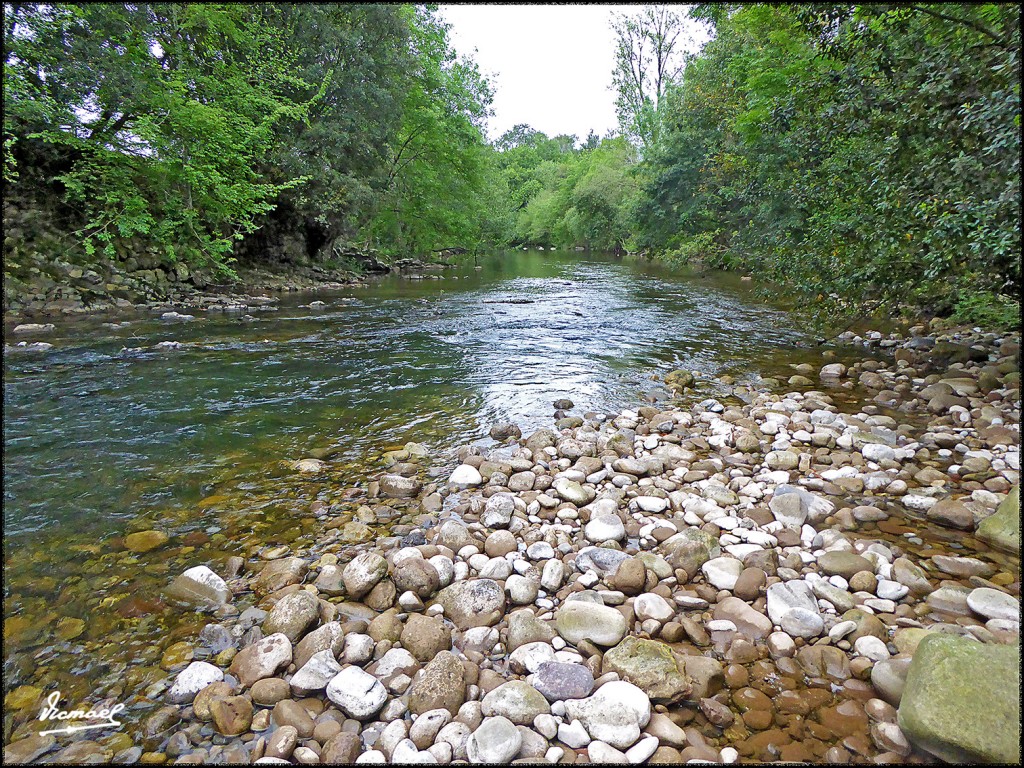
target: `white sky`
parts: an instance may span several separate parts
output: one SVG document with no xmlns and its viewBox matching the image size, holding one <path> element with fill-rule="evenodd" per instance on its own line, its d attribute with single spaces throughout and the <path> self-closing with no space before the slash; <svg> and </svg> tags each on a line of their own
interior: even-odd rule
<svg viewBox="0 0 1024 768">
<path fill-rule="evenodd" d="M 440 5 L 441 15 L 451 24 L 450 39 L 459 54 L 473 55 L 481 70 L 497 88 L 493 104 L 494 116 L 488 120 L 489 138 L 495 139 L 517 123 L 526 123 L 548 135 L 575 134 L 580 141 L 585 140 L 590 128 L 600 137 L 617 126 L 611 82 L 615 43 L 610 24 L 614 12 L 634 13 L 640 5 Z"/>
</svg>

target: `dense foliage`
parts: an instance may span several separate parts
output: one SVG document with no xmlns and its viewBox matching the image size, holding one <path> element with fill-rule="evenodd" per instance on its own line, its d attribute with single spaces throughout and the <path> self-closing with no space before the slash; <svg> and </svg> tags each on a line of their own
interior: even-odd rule
<svg viewBox="0 0 1024 768">
<path fill-rule="evenodd" d="M 956 310 L 966 319 L 1008 308 L 1020 290 L 1020 14 L 1016 5 L 802 5 L 698 6 L 694 14 L 714 24 L 714 39 L 691 61 L 664 101 L 662 138 L 645 163 L 636 245 L 673 256 L 758 272 L 814 294 L 834 292 L 862 303 L 915 303 L 942 312 Z"/>
<path fill-rule="evenodd" d="M 298 241 L 299 256 L 325 257 L 338 245 L 375 243 L 386 250 L 423 251 L 479 240 L 485 226 L 493 157 L 481 131 L 492 93 L 473 63 L 457 59 L 434 6 L 260 4 L 64 4 L 8 3 L 4 5 L 4 174 L 13 191 L 30 195 L 41 182 L 33 166 L 46 166 L 62 197 L 83 215 L 79 238 L 90 252 L 100 246 L 112 256 L 116 239 L 139 236 L 161 248 L 165 261 L 225 266 L 246 237 L 269 252 Z"/>
<path fill-rule="evenodd" d="M 578 150 L 575 137 L 563 135 L 551 138 L 524 125 L 519 125 L 504 134 L 496 143 L 500 151 L 497 159 L 508 199 L 505 221 L 512 243 L 620 251 L 630 235 L 628 213 L 630 196 L 635 193 L 636 183 L 630 171 L 637 157 L 634 148 L 623 138 L 607 138 L 600 141 L 593 133 Z"/>
</svg>

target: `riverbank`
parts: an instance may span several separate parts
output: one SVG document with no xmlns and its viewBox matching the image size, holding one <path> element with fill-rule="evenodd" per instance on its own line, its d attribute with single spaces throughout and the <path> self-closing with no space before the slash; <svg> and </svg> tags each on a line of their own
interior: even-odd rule
<svg viewBox="0 0 1024 768">
<path fill-rule="evenodd" d="M 848 339 L 893 353 L 883 359 L 795 366 L 791 377 L 726 388 L 730 395 L 686 404 L 687 372 L 664 377 L 664 387 L 680 389 L 685 405 L 661 402 L 612 414 L 577 413 L 571 402 L 555 402 L 555 426 L 523 437 L 515 425 L 495 425 L 493 450 L 464 446 L 455 472 L 438 477 L 434 459 L 417 443 L 385 453 L 381 475 L 352 489 L 347 505 L 309 505 L 323 532 L 311 546 L 275 542 L 224 560 L 198 560 L 182 573 L 167 573 L 167 601 L 212 612 L 207 627 L 163 650 L 158 673 L 144 695 L 160 707 L 108 735 L 32 736 L 48 726 L 33 718 L 31 685 L 8 694 L 25 705 L 6 750 L 10 757 L 71 763 L 99 759 L 156 762 L 419 762 L 547 760 L 561 763 L 718 761 L 903 762 L 1018 759 L 1019 736 L 1019 509 L 1009 491 L 1019 482 L 1019 334 L 976 334 L 966 329 L 932 336 Z M 165 533 L 138 530 L 123 542 L 134 553 L 168 545 Z M 316 479 L 330 464 L 308 456 L 292 465 L 296 476 Z"/>
<path fill-rule="evenodd" d="M 409 259 L 386 263 L 373 258 L 358 267 L 332 268 L 313 265 L 280 265 L 276 267 L 239 267 L 233 280 L 193 274 L 182 264 L 176 270 L 148 269 L 128 271 L 111 264 L 95 270 L 59 261 L 47 265 L 50 274 L 37 274 L 30 283 L 7 279 L 9 291 L 5 294 L 4 323 L 15 325 L 62 317 L 130 311 L 176 310 L 229 311 L 270 304 L 271 297 L 294 292 L 316 293 L 333 291 L 364 282 L 367 278 L 390 273 L 432 273 L 449 265 Z"/>
</svg>

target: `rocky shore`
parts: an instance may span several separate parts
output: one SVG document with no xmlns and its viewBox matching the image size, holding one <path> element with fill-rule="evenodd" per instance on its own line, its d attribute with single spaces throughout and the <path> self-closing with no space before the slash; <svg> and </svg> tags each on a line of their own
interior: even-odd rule
<svg viewBox="0 0 1024 768">
<path fill-rule="evenodd" d="M 130 310 L 147 311 L 162 308 L 206 311 L 231 310 L 266 304 L 274 294 L 336 290 L 362 281 L 365 277 L 393 272 L 428 272 L 446 266 L 413 259 L 385 261 L 376 253 L 344 253 L 347 266 L 334 267 L 312 263 L 236 267 L 236 279 L 215 276 L 207 270 L 191 270 L 184 262 L 170 266 L 162 263 L 151 254 L 125 255 L 124 259 L 82 264 L 69 260 L 38 256 L 21 264 L 5 261 L 4 298 L 4 322 L 22 323 L 41 319 Z"/>
<path fill-rule="evenodd" d="M 494 448 L 462 447 L 454 471 L 436 478 L 426 449 L 413 443 L 384 455 L 385 471 L 367 484 L 353 516 L 314 503 L 327 533 L 309 550 L 269 542 L 256 558 L 233 557 L 217 572 L 201 562 L 169 579 L 164 598 L 186 610 L 209 611 L 210 622 L 197 637 L 165 651 L 167 678 L 146 690 L 160 706 L 113 737 L 37 735 L 46 726 L 30 721 L 16 728 L 4 754 L 9 762 L 280 763 L 720 763 L 785 761 L 849 763 L 1020 762 L 1019 334 L 987 334 L 966 330 L 930 336 L 918 326 L 909 338 L 848 338 L 886 351 L 880 359 L 797 367 L 792 378 L 734 387 L 730 396 L 683 405 L 661 402 L 612 414 L 574 413 L 573 402 L 556 401 L 554 427 L 523 436 L 515 424 L 494 425 Z M 685 396 L 694 376 L 679 370 L 665 377 L 663 386 Z M 142 531 L 128 545 L 133 552 L 160 545 L 160 531 Z M 412 519 L 379 538 L 370 523 L 401 517 Z M 293 469 L 314 476 L 327 466 L 322 459 L 304 458 Z"/>
</svg>

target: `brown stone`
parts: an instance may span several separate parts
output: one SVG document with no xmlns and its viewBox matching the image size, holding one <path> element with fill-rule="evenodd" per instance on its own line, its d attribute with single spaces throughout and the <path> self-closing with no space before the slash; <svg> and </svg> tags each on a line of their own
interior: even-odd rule
<svg viewBox="0 0 1024 768">
<path fill-rule="evenodd" d="M 229 683 L 225 681 L 219 681 L 208 685 L 197 694 L 192 704 L 194 714 L 200 720 L 205 721 L 209 721 L 213 718 L 210 709 L 210 703 L 213 698 L 229 696 L 234 693 L 234 687 Z"/>
<path fill-rule="evenodd" d="M 239 735 L 248 730 L 252 722 L 253 714 L 253 708 L 251 700 L 245 696 L 229 696 L 212 698 L 209 708 L 216 731 L 225 736 L 232 736 Z"/>
<path fill-rule="evenodd" d="M 376 584 L 367 595 L 364 599 L 364 603 L 369 607 L 376 611 L 385 611 L 393 606 L 397 597 L 397 591 L 394 582 L 387 577 Z"/>
<path fill-rule="evenodd" d="M 637 595 L 645 588 L 647 573 L 643 562 L 636 558 L 629 558 L 621 562 L 612 580 L 612 586 L 628 595 Z"/>
<path fill-rule="evenodd" d="M 408 619 L 400 637 L 401 645 L 408 651 L 420 662 L 427 662 L 434 658 L 440 651 L 451 649 L 452 630 L 446 625 L 441 617 L 428 617 L 421 614 L 411 614 Z"/>
<path fill-rule="evenodd" d="M 321 755 L 321 763 L 326 765 L 335 764 L 353 764 L 363 748 L 360 738 L 357 734 L 343 731 L 330 738 L 324 746 Z"/>
<path fill-rule="evenodd" d="M 760 596 L 762 588 L 766 585 L 767 575 L 762 569 L 754 567 L 747 567 L 741 573 L 737 580 L 732 593 L 737 597 L 745 601 L 751 601 L 755 600 Z"/>
<path fill-rule="evenodd" d="M 275 725 L 282 726 L 293 726 L 301 738 L 309 738 L 312 734 L 315 727 L 315 723 L 306 710 L 299 702 L 286 698 L 275 705 L 272 712 L 272 720 Z"/>
<path fill-rule="evenodd" d="M 377 643 L 386 640 L 394 643 L 399 641 L 404 627 L 396 612 L 392 611 L 386 611 L 373 619 L 368 626 L 366 633 Z"/>
<path fill-rule="evenodd" d="M 938 502 L 925 512 L 928 519 L 942 525 L 960 529 L 969 530 L 974 528 L 974 516 L 961 501 L 952 499 L 945 499 Z"/>
<path fill-rule="evenodd" d="M 308 564 L 302 559 L 295 557 L 287 557 L 279 560 L 271 561 L 266 564 L 253 584 L 253 590 L 259 595 L 266 595 L 288 586 L 301 583 L 308 570 Z"/>
<path fill-rule="evenodd" d="M 423 675 L 412 684 L 409 691 L 409 710 L 414 714 L 421 714 L 432 709 L 446 708 L 454 717 L 465 700 L 465 672 L 460 660 L 449 651 L 441 651 L 424 668 Z"/>
</svg>

